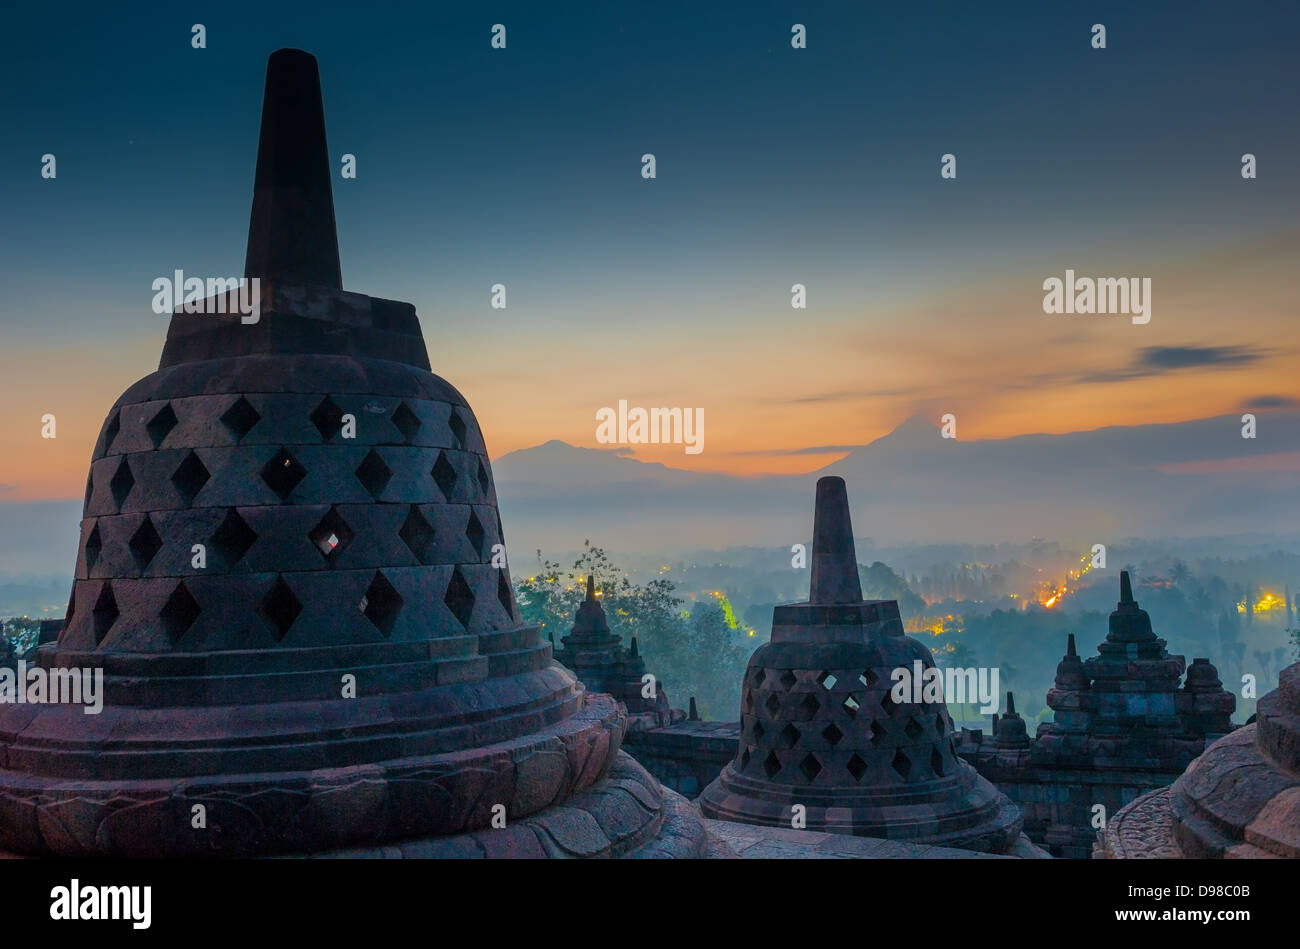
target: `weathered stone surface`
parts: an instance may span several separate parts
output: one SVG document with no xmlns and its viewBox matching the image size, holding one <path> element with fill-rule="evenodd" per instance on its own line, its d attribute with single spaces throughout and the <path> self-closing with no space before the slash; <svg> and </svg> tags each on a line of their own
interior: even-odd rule
<svg viewBox="0 0 1300 949">
<path fill-rule="evenodd" d="M 1266 858 L 1300 858 L 1300 770 L 1294 757 L 1288 758 L 1285 750 L 1300 747 L 1300 662 L 1281 671 L 1278 688 L 1257 701 L 1257 721 L 1213 742 L 1168 789 L 1139 798 L 1113 818 L 1097 845 L 1096 856 L 1115 858 L 1158 856 L 1219 859 Z"/>
</svg>

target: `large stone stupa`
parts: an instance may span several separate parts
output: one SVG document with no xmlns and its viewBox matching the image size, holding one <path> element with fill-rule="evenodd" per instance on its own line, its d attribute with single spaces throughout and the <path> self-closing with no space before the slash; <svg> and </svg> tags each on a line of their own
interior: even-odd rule
<svg viewBox="0 0 1300 949">
<path fill-rule="evenodd" d="M 493 565 L 493 546 L 504 542 L 488 458 L 475 416 L 458 390 L 432 373 L 413 306 L 342 290 L 319 77 L 313 56 L 282 49 L 270 56 L 245 270 L 261 280 L 261 317 L 174 313 L 158 370 L 130 387 L 110 410 L 93 453 L 72 594 L 60 635 L 36 651 L 39 666 L 102 668 L 106 706 L 95 716 L 74 705 L 0 705 L 0 849 L 14 854 L 140 857 L 362 852 L 395 856 L 702 855 L 708 839 L 689 807 L 620 751 L 625 718 L 611 697 L 589 693 L 559 664 L 536 626 L 521 623 L 507 571 Z"/>
<path fill-rule="evenodd" d="M 790 829 L 797 805 L 802 805 L 807 830 L 875 837 L 1006 854 L 1020 844 L 1021 820 L 1017 807 L 957 756 L 952 725 L 944 702 L 894 702 L 891 694 L 894 669 L 934 668 L 930 650 L 904 633 L 896 600 L 863 601 L 845 485 L 840 477 L 822 477 L 817 484 L 809 601 L 775 607 L 771 640 L 751 656 L 743 683 L 740 740 L 735 760 L 703 792 L 698 802 L 705 817 Z"/>
</svg>

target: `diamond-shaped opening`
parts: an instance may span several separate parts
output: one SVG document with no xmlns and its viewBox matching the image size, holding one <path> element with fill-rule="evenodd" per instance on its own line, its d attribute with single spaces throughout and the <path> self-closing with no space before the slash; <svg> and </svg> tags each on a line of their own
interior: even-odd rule
<svg viewBox="0 0 1300 949">
<path fill-rule="evenodd" d="M 787 747 L 792 747 L 797 744 L 801 736 L 800 731 L 788 722 L 781 732 L 781 738 Z"/>
<path fill-rule="evenodd" d="M 890 766 L 905 780 L 907 780 L 911 762 L 901 749 L 898 749 Z"/>
<path fill-rule="evenodd" d="M 777 695 L 773 693 L 769 695 L 765 705 L 771 717 L 775 718 L 780 710 L 780 701 Z"/>
<path fill-rule="evenodd" d="M 390 417 L 393 423 L 402 435 L 404 440 L 409 444 L 418 431 L 422 424 L 417 416 L 403 400 L 399 404 Z"/>
<path fill-rule="evenodd" d="M 135 484 L 135 480 L 126 457 L 123 456 L 110 483 L 110 490 L 119 511 Z"/>
<path fill-rule="evenodd" d="M 761 686 L 766 677 L 766 673 L 764 669 L 760 667 L 755 673 L 753 681 L 753 687 L 757 688 Z"/>
<path fill-rule="evenodd" d="M 923 726 L 917 721 L 915 717 L 910 717 L 904 730 L 908 738 L 914 741 L 924 732 Z"/>
<path fill-rule="evenodd" d="M 498 571 L 498 599 L 506 613 L 513 619 L 513 597 L 511 587 L 506 575 L 506 571 L 502 569 Z"/>
<path fill-rule="evenodd" d="M 862 778 L 866 773 L 868 769 L 867 764 L 858 754 L 854 753 L 845 765 L 847 769 L 856 782 L 860 782 Z"/>
<path fill-rule="evenodd" d="M 463 627 L 468 628 L 473 609 L 475 598 L 472 590 L 457 566 L 453 571 L 444 598 L 444 602 Z"/>
<path fill-rule="evenodd" d="M 887 731 L 878 721 L 872 720 L 870 727 L 871 734 L 870 741 L 873 747 L 879 747 L 882 742 L 886 739 Z"/>
<path fill-rule="evenodd" d="M 287 498 L 307 474 L 306 470 L 286 448 L 280 448 L 261 470 L 262 479 L 282 501 Z"/>
<path fill-rule="evenodd" d="M 221 423 L 233 434 L 238 443 L 260 421 L 261 416 L 248 400 L 242 394 L 220 418 Z"/>
<path fill-rule="evenodd" d="M 277 641 L 283 640 L 302 610 L 301 603 L 279 574 L 276 579 L 258 606 L 258 613 L 269 622 L 275 631 Z"/>
<path fill-rule="evenodd" d="M 936 733 L 942 736 L 945 731 L 946 722 L 943 714 L 941 713 L 935 715 L 935 723 Z"/>
<path fill-rule="evenodd" d="M 834 723 L 830 723 L 822 732 L 822 736 L 832 747 L 838 744 L 844 736 L 843 732 Z"/>
<path fill-rule="evenodd" d="M 878 680 L 878 677 L 869 669 L 868 669 L 858 675 L 858 681 L 868 688 L 872 687 Z"/>
<path fill-rule="evenodd" d="M 92 569 L 98 558 L 102 549 L 102 539 L 98 527 L 97 520 L 87 538 L 85 545 L 85 557 L 87 570 Z"/>
<path fill-rule="evenodd" d="M 453 406 L 449 418 L 449 426 L 455 438 L 456 443 L 453 447 L 463 450 L 466 444 L 466 425 L 459 415 L 457 410 Z"/>
<path fill-rule="evenodd" d="M 147 514 L 144 521 L 129 540 L 128 546 L 138 570 L 144 570 L 163 546 L 163 542 L 152 522 Z"/>
<path fill-rule="evenodd" d="M 221 556 L 227 567 L 234 565 L 245 555 L 258 536 L 238 513 L 235 509 L 231 508 L 227 512 L 222 522 L 212 536 L 212 545 Z"/>
<path fill-rule="evenodd" d="M 378 498 L 393 476 L 391 470 L 376 451 L 371 449 L 354 474 L 372 497 Z"/>
<path fill-rule="evenodd" d="M 818 676 L 817 681 L 824 689 L 829 690 L 833 689 L 837 681 L 837 677 L 829 672 L 823 672 Z"/>
<path fill-rule="evenodd" d="M 476 513 L 471 509 L 466 529 L 466 535 L 478 556 L 482 558 L 483 552 L 483 543 L 485 536 L 485 531 Z"/>
<path fill-rule="evenodd" d="M 197 602 L 187 588 L 182 580 L 176 586 L 160 612 L 160 616 L 164 630 L 173 643 L 176 643 L 193 624 L 200 614 L 201 610 Z"/>
<path fill-rule="evenodd" d="M 743 771 L 748 765 L 751 758 L 750 750 L 747 748 L 742 751 L 739 761 L 740 765 L 740 770 Z"/>
<path fill-rule="evenodd" d="M 386 638 L 390 634 L 404 600 L 393 587 L 381 571 L 376 571 L 373 579 L 361 601 L 361 609 L 364 614 Z"/>
<path fill-rule="evenodd" d="M 332 507 L 309 533 L 309 537 L 314 545 L 330 564 L 334 564 L 338 557 L 354 538 L 355 533 L 339 514 L 336 507 Z"/>
<path fill-rule="evenodd" d="M 93 626 L 96 644 L 101 644 L 118 618 L 120 614 L 110 583 L 106 581 L 101 588 L 92 612 Z"/>
<path fill-rule="evenodd" d="M 197 453 L 191 450 L 174 473 L 171 479 L 177 490 L 187 506 L 192 506 L 194 499 L 202 488 L 210 479 L 210 473 L 203 464 Z"/>
<path fill-rule="evenodd" d="M 752 733 L 756 742 L 762 738 L 766 731 L 764 726 L 761 721 L 755 721 L 753 726 Z"/>
<path fill-rule="evenodd" d="M 489 494 L 491 483 L 485 466 L 480 458 L 477 463 L 477 479 L 480 486 L 482 495 L 485 497 Z"/>
<path fill-rule="evenodd" d="M 792 670 L 784 670 L 778 680 L 783 689 L 788 691 L 797 683 L 797 677 Z"/>
<path fill-rule="evenodd" d="M 763 765 L 765 773 L 769 779 L 773 778 L 781 771 L 781 764 L 779 758 L 776 756 L 774 750 L 764 759 Z"/>
<path fill-rule="evenodd" d="M 120 430 L 120 410 L 113 413 L 104 431 L 104 441 L 102 454 L 106 455 Z"/>
<path fill-rule="evenodd" d="M 147 432 L 155 449 L 159 448 L 168 434 L 176 425 L 178 421 L 170 401 L 162 407 L 146 425 Z"/>
<path fill-rule="evenodd" d="M 847 695 L 840 705 L 850 717 L 855 717 L 861 706 L 852 695 Z"/>
<path fill-rule="evenodd" d="M 327 395 L 310 414 L 309 419 L 320 433 L 323 439 L 328 442 L 336 436 L 343 426 L 343 410 Z"/>
<path fill-rule="evenodd" d="M 879 703 L 886 712 L 892 715 L 897 705 L 892 699 L 891 690 L 886 690 L 883 694 Z"/>
<path fill-rule="evenodd" d="M 823 769 L 820 761 L 811 753 L 805 756 L 799 764 L 799 768 L 807 781 L 812 782 Z"/>
<path fill-rule="evenodd" d="M 445 499 L 450 500 L 457 478 L 454 468 L 447 459 L 445 453 L 440 451 L 438 458 L 431 471 L 432 477 Z"/>
<path fill-rule="evenodd" d="M 936 776 L 941 777 L 945 776 L 944 760 L 937 747 L 933 748 L 930 761 L 931 767 Z"/>
<path fill-rule="evenodd" d="M 431 557 L 433 541 L 435 533 L 433 528 L 421 513 L 417 505 L 412 504 L 400 530 L 398 535 L 421 563 L 427 563 Z"/>
<path fill-rule="evenodd" d="M 812 693 L 808 693 L 802 701 L 800 705 L 807 719 L 811 719 L 816 715 L 820 708 L 820 703 Z"/>
</svg>

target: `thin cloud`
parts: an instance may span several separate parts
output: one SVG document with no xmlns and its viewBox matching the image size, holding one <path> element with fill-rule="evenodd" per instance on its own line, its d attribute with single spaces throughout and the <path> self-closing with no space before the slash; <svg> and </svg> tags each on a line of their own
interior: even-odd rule
<svg viewBox="0 0 1300 949">
<path fill-rule="evenodd" d="M 850 444 L 848 445 L 833 445 L 813 446 L 795 449 L 767 449 L 732 452 L 727 454 L 745 456 L 792 456 L 815 455 L 849 452 L 867 446 L 863 444 Z"/>
<path fill-rule="evenodd" d="M 1300 400 L 1289 396 L 1273 394 L 1266 394 L 1257 396 L 1243 403 L 1243 408 L 1252 409 L 1260 409 L 1283 408 L 1300 406 Z"/>
<path fill-rule="evenodd" d="M 1094 373 L 1082 377 L 1079 381 L 1083 383 L 1104 383 L 1125 381 L 1189 369 L 1231 369 L 1254 363 L 1265 357 L 1268 353 L 1239 346 L 1152 346 L 1142 348 L 1131 366 L 1120 370 Z"/>
</svg>

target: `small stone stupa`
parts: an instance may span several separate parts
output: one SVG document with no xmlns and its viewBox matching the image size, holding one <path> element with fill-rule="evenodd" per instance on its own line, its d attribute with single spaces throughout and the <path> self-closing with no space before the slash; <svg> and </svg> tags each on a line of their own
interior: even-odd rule
<svg viewBox="0 0 1300 949">
<path fill-rule="evenodd" d="M 1165 640 L 1154 635 L 1148 613 L 1134 600 L 1129 572 L 1120 571 L 1120 600 L 1109 618 L 1109 631 L 1096 656 L 1082 662 L 1076 654 L 1073 634 L 1058 669 L 1054 688 L 1048 692 L 1047 703 L 1055 712 L 1054 722 L 1041 725 L 1034 748 L 1034 763 L 1084 766 L 1091 769 L 1138 768 L 1179 772 L 1205 748 L 1206 737 L 1229 732 L 1236 698 L 1224 690 L 1214 666 L 1206 659 L 1197 659 L 1187 668 L 1184 657 L 1167 652 Z M 1185 668 L 1188 674 L 1185 687 L 1178 688 Z"/>
<path fill-rule="evenodd" d="M 1093 851 L 1098 813 L 1113 815 L 1144 791 L 1169 785 L 1212 740 L 1229 731 L 1236 697 L 1223 690 L 1213 664 L 1198 658 L 1187 669 L 1186 684 L 1178 688 L 1185 658 L 1166 651 L 1166 642 L 1153 633 L 1150 618 L 1133 597 L 1130 574 L 1121 571 L 1119 600 L 1109 619 L 1108 635 L 1098 647 L 1098 655 L 1085 661 L 1078 655 L 1074 633 L 1068 636 L 1066 652 L 1057 667 L 1054 684 L 1045 697 L 1054 719 L 1039 724 L 1035 738 L 1028 740 L 1025 723 L 1010 710 L 994 723 L 994 741 L 985 741 L 980 731 L 964 730 L 957 752 L 1019 805 L 1028 837 L 1058 857 L 1087 859 Z"/>
<path fill-rule="evenodd" d="M 620 638 L 610 630 L 605 612 L 595 589 L 594 576 L 589 574 L 586 579 L 586 597 L 578 609 L 571 632 L 562 638 L 562 647 L 554 657 L 577 675 L 589 691 L 610 694 L 623 703 L 632 715 L 653 713 L 659 705 L 668 705 L 661 681 L 655 683 L 655 699 L 643 696 L 644 660 L 639 656 L 634 637 L 630 648 L 625 648 Z"/>
<path fill-rule="evenodd" d="M 225 312 L 174 313 L 158 370 L 130 387 L 111 409 L 95 447 L 87 487 L 74 586 L 61 633 L 35 651 L 40 667 L 102 669 L 105 707 L 95 716 L 73 705 L 0 705 L 0 850 L 15 854 L 152 857 L 346 853 L 391 856 L 699 856 L 709 840 L 691 809 L 620 750 L 625 716 L 610 696 L 589 694 L 553 657 L 537 626 L 521 623 L 507 571 L 493 565 L 493 546 L 504 542 L 486 448 L 474 415 L 458 390 L 433 373 L 413 306 L 342 290 L 319 75 L 312 55 L 280 49 L 268 64 L 245 274 L 261 279 L 259 319 Z"/>
<path fill-rule="evenodd" d="M 790 828 L 796 804 L 803 806 L 807 829 L 1002 853 L 1019 843 L 1021 824 L 1018 808 L 956 755 L 952 724 L 944 702 L 896 702 L 892 696 L 894 670 L 935 667 L 929 648 L 904 634 L 896 600 L 863 601 L 845 485 L 840 477 L 824 477 L 817 484 L 809 601 L 775 607 L 771 640 L 750 658 L 743 685 L 740 740 L 736 757 L 702 793 L 698 803 L 707 818 Z"/>
</svg>

